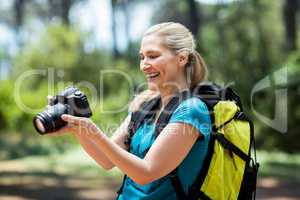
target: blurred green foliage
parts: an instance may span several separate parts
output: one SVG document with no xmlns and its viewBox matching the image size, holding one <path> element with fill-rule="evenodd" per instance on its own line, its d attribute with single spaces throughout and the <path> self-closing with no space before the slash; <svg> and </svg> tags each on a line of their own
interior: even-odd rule
<svg viewBox="0 0 300 200">
<path fill-rule="evenodd" d="M 300 158 L 299 154 L 291 155 L 286 153 L 275 151 L 272 152 L 268 151 L 258 151 L 258 156 L 260 164 L 260 168 L 259 175 L 261 177 L 276 177 L 280 179 L 281 180 L 283 180 L 291 182 L 295 184 L 299 184 L 300 180 L 300 176 L 298 173 L 294 173 L 299 169 L 300 165 Z"/>
<path fill-rule="evenodd" d="M 69 26 L 58 23 L 50 23 L 39 37 L 24 43 L 15 57 L 11 58 L 0 50 L 0 58 L 10 59 L 11 67 L 11 72 L 7 80 L 0 80 L 0 127 L 1 137 L 0 150 L 9 149 L 8 153 L 3 154 L 1 158 L 10 157 L 14 158 L 30 154 L 45 154 L 57 151 L 62 151 L 77 143 L 68 136 L 58 138 L 38 137 L 32 125 L 32 116 L 44 109 L 47 102 L 46 96 L 56 94 L 67 86 L 74 84 L 84 91 L 87 95 L 93 110 L 93 120 L 110 135 L 126 116 L 128 104 L 134 96 L 135 90 L 144 80 L 138 66 L 138 58 L 139 44 L 135 42 L 130 43 L 130 48 L 118 57 L 114 57 L 110 51 L 102 48 L 90 48 L 88 42 L 90 35 L 81 31 L 75 26 Z M 300 117 L 299 96 L 300 55 L 298 50 L 294 51 L 287 51 L 283 48 L 285 34 L 282 20 L 282 11 L 283 1 L 251 0 L 227 4 L 218 3 L 214 5 L 198 4 L 197 8 L 200 12 L 201 20 L 198 34 L 196 35 L 197 47 L 209 66 L 210 80 L 226 85 L 230 84 L 240 95 L 245 106 L 245 111 L 255 120 L 258 147 L 270 150 L 283 150 L 289 152 L 297 152 L 300 148 L 298 140 L 299 121 Z M 273 72 L 285 66 L 288 68 L 288 82 L 283 87 L 288 88 L 288 132 L 284 134 L 279 133 L 263 123 L 253 115 L 251 108 L 251 91 L 257 82 L 268 76 L 272 76 Z M 188 16 L 189 8 L 183 1 L 168 0 L 160 3 L 153 17 L 153 23 L 165 21 L 178 21 L 185 24 L 191 23 Z M 254 95 L 254 107 L 266 116 L 272 118 L 274 113 L 275 93 L 277 88 L 273 87 Z M 38 73 L 38 75 L 28 77 L 24 76 L 29 72 Z M 11 142 L 12 136 L 19 136 Z M 32 109 L 28 111 L 23 108 Z M 70 141 L 66 146 L 66 141 Z"/>
<path fill-rule="evenodd" d="M 133 86 L 131 74 L 136 73 L 137 69 L 130 67 L 128 62 L 124 59 L 113 60 L 108 52 L 97 49 L 90 51 L 85 51 L 85 34 L 79 32 L 63 25 L 56 24 L 48 27 L 46 31 L 36 40 L 25 45 L 20 51 L 13 61 L 13 71 L 9 79 L 0 81 L 0 129 L 3 138 L 0 150 L 7 151 L 4 157 L 14 158 L 30 154 L 45 154 L 66 150 L 65 140 L 70 140 L 73 144 L 76 142 L 67 136 L 54 139 L 46 137 L 37 137 L 38 133 L 33 129 L 32 120 L 35 114 L 44 110 L 47 103 L 47 96 L 57 94 L 69 85 L 74 85 L 78 87 L 86 93 L 93 109 L 93 120 L 110 135 L 127 115 L 128 104 L 134 93 L 129 89 Z M 9 138 L 16 134 L 19 135 L 13 143 Z"/>
</svg>

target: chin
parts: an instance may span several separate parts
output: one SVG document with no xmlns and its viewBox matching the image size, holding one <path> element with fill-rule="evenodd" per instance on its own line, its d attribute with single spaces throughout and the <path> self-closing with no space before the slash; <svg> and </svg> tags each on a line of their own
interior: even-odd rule
<svg viewBox="0 0 300 200">
<path fill-rule="evenodd" d="M 152 91 L 158 91 L 158 87 L 159 88 L 157 84 L 153 83 L 148 83 L 148 89 Z"/>
</svg>

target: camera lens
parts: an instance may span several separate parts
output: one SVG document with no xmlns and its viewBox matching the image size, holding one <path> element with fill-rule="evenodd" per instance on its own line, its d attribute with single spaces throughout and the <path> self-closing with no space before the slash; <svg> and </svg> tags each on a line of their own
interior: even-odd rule
<svg viewBox="0 0 300 200">
<path fill-rule="evenodd" d="M 34 117 L 33 122 L 35 128 L 40 134 L 44 134 L 49 133 L 56 131 L 66 125 L 68 123 L 61 119 L 61 115 L 63 114 L 67 114 L 69 109 L 68 110 L 68 105 L 64 105 L 64 104 L 59 103 L 52 106 L 48 107 L 48 109 L 38 114 Z"/>
<path fill-rule="evenodd" d="M 42 120 L 41 120 L 37 118 L 35 121 L 36 128 L 41 132 L 44 133 L 46 131 L 43 123 Z"/>
</svg>

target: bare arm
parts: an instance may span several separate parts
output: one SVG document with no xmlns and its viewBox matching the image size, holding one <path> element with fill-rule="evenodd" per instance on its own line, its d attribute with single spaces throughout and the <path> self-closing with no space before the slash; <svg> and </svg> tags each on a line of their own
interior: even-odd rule
<svg viewBox="0 0 300 200">
<path fill-rule="evenodd" d="M 199 135 L 198 131 L 191 126 L 186 124 L 179 123 L 175 123 L 167 126 L 156 140 L 146 155 L 144 159 L 142 159 L 126 151 L 125 151 L 109 141 L 105 136 L 95 137 L 95 141 L 101 146 L 103 151 L 118 168 L 126 174 L 132 179 L 136 182 L 142 185 L 147 184 L 170 173 L 174 169 L 181 163 L 188 153 L 197 139 Z M 184 131 L 187 131 L 188 133 L 183 134 Z"/>
<path fill-rule="evenodd" d="M 81 122 L 91 122 L 91 120 L 87 118 L 83 118 L 70 116 L 71 118 L 69 122 L 68 120 L 68 125 L 64 126 L 64 127 L 56 132 L 49 134 L 49 136 L 55 136 L 63 134 L 67 132 L 71 132 L 79 141 L 79 142 L 83 148 L 87 153 L 90 156 L 101 166 L 105 169 L 108 170 L 112 169 L 115 165 L 110 159 L 102 150 L 102 149 L 99 145 L 99 143 L 96 143 L 93 137 L 88 137 L 84 134 L 82 134 L 86 132 L 89 133 L 90 131 L 88 127 L 88 126 L 83 123 L 79 123 L 76 125 L 74 125 L 74 119 L 80 119 Z M 127 129 L 130 121 L 130 117 L 129 115 L 115 132 L 112 137 L 111 136 L 110 142 L 114 144 L 120 148 L 125 151 L 127 151 L 127 148 L 124 143 L 126 137 L 127 137 L 128 133 Z M 95 127 L 97 126 L 93 124 Z M 99 129 L 95 129 L 96 131 Z"/>
<path fill-rule="evenodd" d="M 110 161 L 137 183 L 143 185 L 151 182 L 168 174 L 179 165 L 186 156 L 200 135 L 196 129 L 190 125 L 183 123 L 172 123 L 167 125 L 155 141 L 146 155 L 144 159 L 142 159 L 132 154 L 125 150 L 117 144 L 113 142 L 89 120 L 82 120 L 79 118 L 71 116 L 64 116 L 63 119 L 69 122 L 74 119 L 73 123 L 78 126 L 78 124 L 85 123 L 89 124 L 92 127 L 89 132 L 84 133 L 82 137 L 88 137 L 93 139 L 93 140 Z M 78 129 L 75 134 L 79 132 Z"/>
<path fill-rule="evenodd" d="M 79 134 L 75 134 L 76 137 L 79 141 L 81 145 L 88 154 L 101 166 L 105 169 L 108 170 L 112 169 L 115 166 L 106 155 L 102 152 L 100 147 L 94 142 L 92 138 L 83 136 L 84 135 Z M 127 128 L 130 121 L 130 116 L 128 116 L 120 126 L 114 133 L 112 137 L 111 136 L 111 141 L 118 145 L 121 149 L 127 150 L 127 146 L 124 143 L 125 140 L 128 134 Z"/>
</svg>

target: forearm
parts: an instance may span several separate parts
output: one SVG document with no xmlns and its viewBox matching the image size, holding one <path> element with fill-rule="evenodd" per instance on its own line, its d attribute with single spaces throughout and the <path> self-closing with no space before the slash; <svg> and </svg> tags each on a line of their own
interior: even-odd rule
<svg viewBox="0 0 300 200">
<path fill-rule="evenodd" d="M 87 137 L 83 137 L 79 135 L 75 135 L 81 145 L 86 152 L 101 166 L 105 169 L 108 170 L 114 167 L 114 165 L 106 156 L 95 143 L 88 138 Z"/>
<path fill-rule="evenodd" d="M 149 164 L 153 162 L 142 159 L 132 154 L 127 151 L 125 146 L 121 143 L 123 142 L 128 133 L 125 131 L 119 131 L 124 134 L 118 135 L 121 137 L 116 137 L 112 140 L 105 135 L 90 119 L 77 117 L 70 115 L 62 115 L 62 119 L 70 124 L 68 130 L 74 134 L 78 137 L 82 137 L 81 140 L 87 140 L 93 142 L 94 146 L 98 147 L 100 152 L 96 151 L 90 151 L 90 148 L 88 144 L 84 145 L 91 154 L 93 158 L 97 161 L 102 160 L 104 154 L 108 159 L 123 172 L 136 182 L 140 184 L 144 184 L 150 182 L 153 178 L 156 173 L 151 173 L 160 171 L 156 170 Z"/>
<path fill-rule="evenodd" d="M 152 176 L 151 173 L 151 166 L 147 164 L 147 161 L 140 158 L 134 155 L 123 149 L 119 146 L 113 142 L 104 134 L 100 132 L 97 134 L 93 135 L 93 141 L 94 141 L 96 145 L 100 147 L 102 152 L 107 156 L 105 157 L 109 157 L 110 161 L 116 165 L 122 172 L 126 174 L 132 179 L 136 182 L 143 185 L 144 184 L 148 183 Z"/>
<path fill-rule="evenodd" d="M 172 123 L 167 126 L 153 144 L 143 159 L 140 158 L 132 154 L 125 150 L 127 148 L 124 142 L 128 134 L 125 130 L 118 133 L 121 133 L 112 140 L 105 135 L 90 119 L 77 117 L 69 115 L 62 115 L 62 119 L 70 123 L 67 130 L 80 137 L 82 137 L 81 142 L 86 140 L 92 142 L 93 145 L 86 143 L 84 145 L 90 153 L 94 159 L 106 164 L 108 164 L 107 159 L 137 183 L 143 185 L 162 177 L 168 174 L 180 164 L 188 154 L 199 136 L 199 131 L 191 125 L 183 123 Z M 189 134 L 184 134 L 187 127 Z M 90 150 L 89 146 L 98 147 Z M 174 154 L 171 160 L 170 155 Z M 101 159 L 106 158 L 106 161 Z"/>
</svg>

